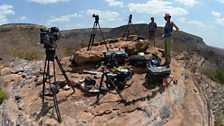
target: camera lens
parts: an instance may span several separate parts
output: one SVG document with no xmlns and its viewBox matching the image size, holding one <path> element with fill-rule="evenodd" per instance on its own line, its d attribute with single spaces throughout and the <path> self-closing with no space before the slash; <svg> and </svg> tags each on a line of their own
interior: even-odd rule
<svg viewBox="0 0 224 126">
<path fill-rule="evenodd" d="M 57 27 L 52 27 L 50 28 L 52 32 L 59 32 L 59 28 Z"/>
</svg>

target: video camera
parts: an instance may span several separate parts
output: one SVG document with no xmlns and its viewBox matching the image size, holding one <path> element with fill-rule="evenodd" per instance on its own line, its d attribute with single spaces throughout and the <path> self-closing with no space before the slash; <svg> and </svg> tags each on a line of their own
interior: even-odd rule
<svg viewBox="0 0 224 126">
<path fill-rule="evenodd" d="M 44 48 L 47 50 L 55 50 L 57 46 L 56 41 L 60 39 L 59 30 L 59 28 L 57 27 L 52 27 L 47 29 L 41 28 L 40 31 L 40 43 L 43 44 L 44 44 Z"/>
<path fill-rule="evenodd" d="M 95 18 L 95 23 L 99 23 L 99 15 L 97 15 L 93 14 L 92 17 Z"/>
</svg>

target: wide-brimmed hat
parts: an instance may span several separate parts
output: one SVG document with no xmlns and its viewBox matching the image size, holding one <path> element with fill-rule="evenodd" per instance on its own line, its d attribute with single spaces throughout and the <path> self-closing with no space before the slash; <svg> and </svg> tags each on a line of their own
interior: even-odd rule
<svg viewBox="0 0 224 126">
<path fill-rule="evenodd" d="M 171 15 L 167 13 L 166 13 L 164 17 L 164 18 L 168 17 L 171 18 Z"/>
</svg>

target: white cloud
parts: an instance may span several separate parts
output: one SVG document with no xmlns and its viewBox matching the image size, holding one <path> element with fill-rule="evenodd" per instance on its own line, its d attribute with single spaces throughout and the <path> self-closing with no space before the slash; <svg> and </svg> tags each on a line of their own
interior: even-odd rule
<svg viewBox="0 0 224 126">
<path fill-rule="evenodd" d="M 124 4 L 122 1 L 116 0 L 105 0 L 109 5 L 109 6 L 113 6 L 117 7 L 115 6 L 122 7 L 124 6 Z"/>
<path fill-rule="evenodd" d="M 145 23 L 150 21 L 142 20 L 138 20 L 140 21 L 136 21 L 135 24 L 140 24 Z"/>
<path fill-rule="evenodd" d="M 0 15 L 0 25 L 3 24 L 7 23 L 8 22 L 6 18 L 4 16 Z"/>
<path fill-rule="evenodd" d="M 206 26 L 205 24 L 201 22 L 196 20 L 191 20 L 193 21 L 189 21 L 188 23 L 196 27 L 203 28 L 207 27 Z"/>
<path fill-rule="evenodd" d="M 12 5 L 4 4 L 2 5 L 0 5 L 0 24 L 4 24 L 9 22 L 8 21 L 6 17 L 8 15 L 14 15 L 15 13 L 13 9 L 13 6 Z"/>
<path fill-rule="evenodd" d="M 52 17 L 47 21 L 46 25 L 49 27 L 56 26 L 60 28 L 61 30 L 65 30 L 77 28 L 85 28 L 89 27 L 89 26 L 85 24 L 85 25 L 81 23 L 82 24 L 76 24 L 79 22 L 73 23 L 83 17 L 83 12 L 81 12 L 79 13 L 69 14 L 61 16 L 56 17 Z"/>
<path fill-rule="evenodd" d="M 197 1 L 199 0 L 174 0 L 174 1 L 182 4 L 186 6 L 192 7 L 200 2 Z"/>
<path fill-rule="evenodd" d="M 47 23 L 52 24 L 65 23 L 70 21 L 70 19 L 69 18 L 59 17 L 58 18 L 54 18 L 47 21 L 49 22 Z"/>
<path fill-rule="evenodd" d="M 75 13 L 74 14 L 66 15 L 58 17 L 50 18 L 52 19 L 48 20 L 47 24 L 48 22 L 48 25 L 54 25 L 63 24 L 71 21 L 71 18 L 79 17 L 83 16 L 82 15 Z"/>
<path fill-rule="evenodd" d="M 22 18 L 21 16 L 19 20 L 23 21 L 27 19 L 27 17 L 26 16 L 22 16 Z"/>
<path fill-rule="evenodd" d="M 187 15 L 188 13 L 188 11 L 182 8 L 178 7 L 176 7 L 172 6 L 172 2 L 165 1 L 161 0 L 149 0 L 148 2 L 144 3 L 132 3 L 128 4 L 129 10 L 129 11 L 134 12 L 140 13 L 144 13 L 156 15 L 164 15 L 164 13 L 170 13 L 172 15 L 180 16 Z"/>
<path fill-rule="evenodd" d="M 29 0 L 29 1 L 42 4 L 51 4 L 61 2 L 67 2 L 71 0 Z"/>
<path fill-rule="evenodd" d="M 59 17 L 54 17 L 50 18 L 47 22 L 47 26 L 52 27 L 50 26 L 55 26 L 59 27 L 59 28 L 64 30 L 69 29 L 71 29 L 75 27 L 76 26 L 72 23 L 72 19 L 74 18 L 78 18 L 83 16 L 82 15 L 75 13 L 73 14 L 64 15 Z"/>
<path fill-rule="evenodd" d="M 219 24 L 224 26 L 224 18 L 221 17 L 221 13 L 216 11 L 211 11 L 211 13 L 215 20 L 215 23 Z M 223 1 L 224 1 L 224 0 L 223 0 Z"/>
<path fill-rule="evenodd" d="M 216 0 L 219 1 L 220 3 L 224 3 L 224 0 Z"/>
<path fill-rule="evenodd" d="M 187 20 L 183 17 L 181 17 L 176 20 L 179 21 L 181 23 L 183 23 Z"/>
<path fill-rule="evenodd" d="M 219 24 L 223 25 L 224 27 L 224 18 L 219 18 L 215 20 L 217 21 L 216 22 Z"/>
<path fill-rule="evenodd" d="M 89 15 L 93 15 L 94 14 L 99 15 L 100 18 L 108 21 L 112 21 L 118 18 L 119 17 L 119 13 L 114 11 L 103 11 L 94 9 L 90 9 L 86 11 L 86 14 Z"/>
<path fill-rule="evenodd" d="M 216 11 L 211 11 L 212 16 L 216 17 L 220 17 L 221 15 L 222 14 Z"/>
<path fill-rule="evenodd" d="M 3 15 L 12 15 L 16 13 L 13 11 L 13 6 L 12 5 L 4 4 L 2 5 L 0 5 L 0 14 Z"/>
</svg>

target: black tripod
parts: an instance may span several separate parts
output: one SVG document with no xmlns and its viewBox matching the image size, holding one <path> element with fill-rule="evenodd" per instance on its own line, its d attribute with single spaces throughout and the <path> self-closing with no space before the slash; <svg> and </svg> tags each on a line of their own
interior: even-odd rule
<svg viewBox="0 0 224 126">
<path fill-rule="evenodd" d="M 130 28 L 128 27 L 132 26 L 132 27 L 138 36 L 139 36 L 139 34 L 136 29 L 134 25 L 132 23 L 132 14 L 129 15 L 129 20 L 127 25 L 123 34 L 122 39 L 124 39 L 125 35 L 128 39 L 130 32 Z"/>
<path fill-rule="evenodd" d="M 116 91 L 123 102 L 125 101 L 120 92 L 118 88 L 109 76 L 108 74 L 110 73 L 104 71 L 104 70 L 103 68 L 103 73 L 101 79 L 99 89 L 99 91 L 97 95 L 97 98 L 93 105 L 95 104 L 99 104 L 99 99 L 100 101 L 99 96 L 100 98 L 100 93 L 102 92 L 102 88 L 103 84 L 102 86 L 104 78 L 105 76 L 106 78 L 109 82 L 107 82 L 105 83 L 108 90 L 109 89 L 114 88 L 115 90 Z"/>
<path fill-rule="evenodd" d="M 43 86 L 42 97 L 42 101 L 44 104 L 45 88 L 45 83 L 49 83 L 49 86 L 50 92 L 53 97 L 54 105 L 57 116 L 58 121 L 60 124 L 62 120 L 61 117 L 58 105 L 58 103 L 56 95 L 58 88 L 57 90 L 56 81 L 56 76 L 55 59 L 60 69 L 68 84 L 73 90 L 75 93 L 75 89 L 72 86 L 66 74 L 64 69 L 63 69 L 62 65 L 59 60 L 57 56 L 56 54 L 55 56 L 55 50 L 49 50 L 47 49 L 45 50 L 46 56 L 44 68 L 43 79 Z M 54 77 L 53 83 L 51 82 L 50 67 L 50 62 L 53 62 L 53 79 Z"/>
<path fill-rule="evenodd" d="M 97 15 L 93 14 L 94 19 L 95 17 L 95 22 L 94 22 L 91 34 L 88 46 L 87 51 L 90 50 L 90 47 L 93 46 L 93 45 L 97 31 L 97 25 L 99 27 L 100 33 L 105 44 L 107 50 L 108 50 L 107 43 L 106 45 L 105 39 L 100 26 L 99 21 L 99 15 Z"/>
</svg>

